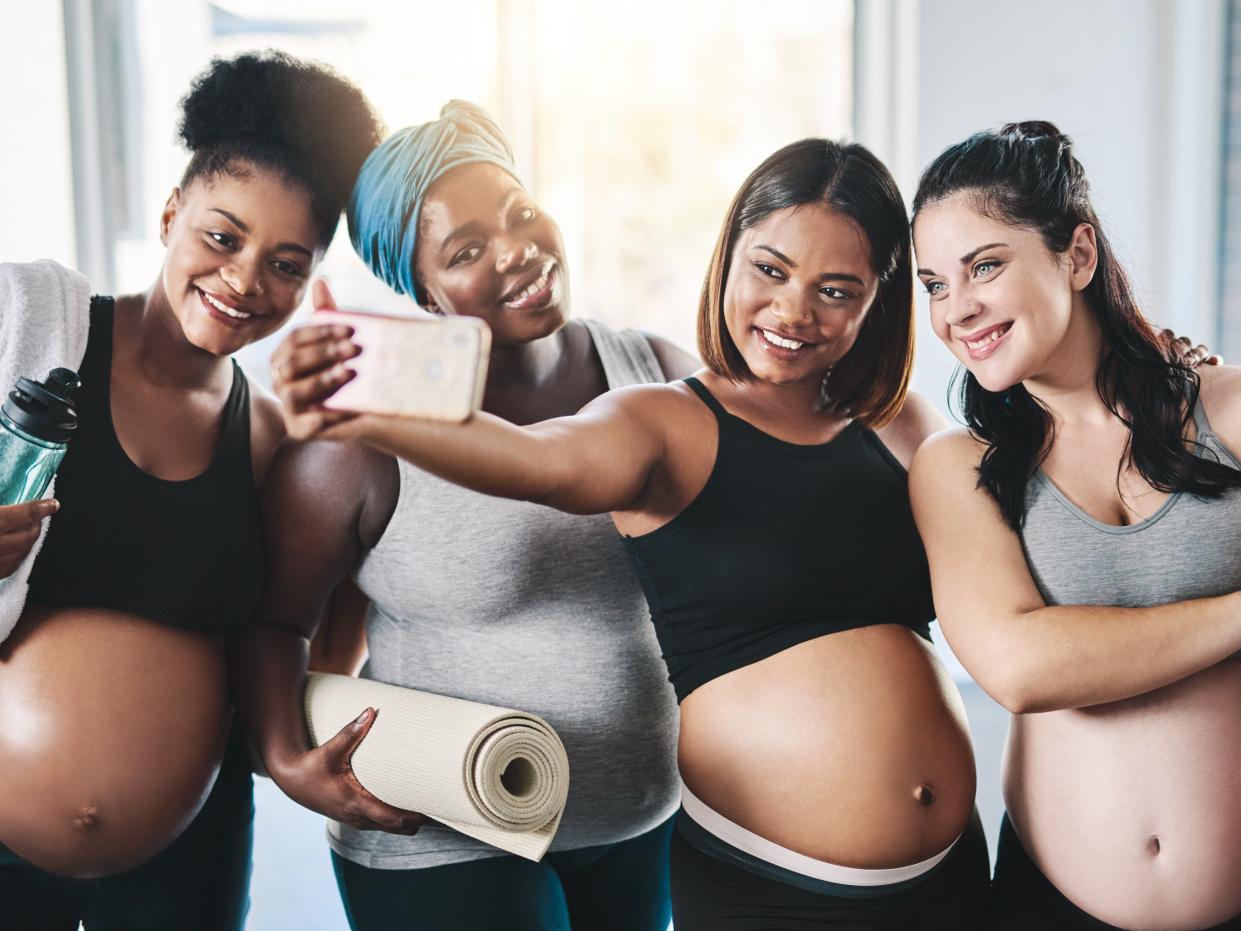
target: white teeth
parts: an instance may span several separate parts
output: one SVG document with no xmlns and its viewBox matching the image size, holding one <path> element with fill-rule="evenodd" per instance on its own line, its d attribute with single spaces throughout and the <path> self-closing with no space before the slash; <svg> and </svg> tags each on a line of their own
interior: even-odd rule
<svg viewBox="0 0 1241 931">
<path fill-rule="evenodd" d="M 548 267 L 539 278 L 521 291 L 506 301 L 506 303 L 514 304 L 522 301 L 546 287 L 552 269 Z"/>
<path fill-rule="evenodd" d="M 209 304 L 227 315 L 236 319 L 242 320 L 249 319 L 253 314 L 240 311 L 230 307 L 213 298 L 205 292 L 200 292 Z"/>
<path fill-rule="evenodd" d="M 767 330 L 763 330 L 764 337 L 773 344 L 781 348 L 792 350 L 801 349 L 805 343 L 781 337 Z"/>
<path fill-rule="evenodd" d="M 965 341 L 968 348 L 975 350 L 979 349 L 1001 338 L 1008 330 L 995 330 L 988 335 L 978 340 L 972 341 Z"/>
</svg>

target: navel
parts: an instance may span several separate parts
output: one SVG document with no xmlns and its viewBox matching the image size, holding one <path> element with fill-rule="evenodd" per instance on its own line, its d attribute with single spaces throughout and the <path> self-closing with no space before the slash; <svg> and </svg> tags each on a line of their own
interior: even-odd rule
<svg viewBox="0 0 1241 931">
<path fill-rule="evenodd" d="M 88 805 L 83 807 L 77 816 L 73 819 L 73 825 L 75 829 L 84 833 L 90 833 L 96 829 L 99 821 L 97 805 Z"/>
<path fill-rule="evenodd" d="M 1147 842 L 1147 849 L 1150 854 L 1155 855 L 1159 855 L 1161 848 L 1161 843 L 1159 837 L 1156 835 L 1151 835 Z"/>
<path fill-rule="evenodd" d="M 935 800 L 935 796 L 933 791 L 929 785 L 925 784 L 919 784 L 914 791 L 914 798 L 921 806 L 929 806 L 933 804 Z"/>
</svg>

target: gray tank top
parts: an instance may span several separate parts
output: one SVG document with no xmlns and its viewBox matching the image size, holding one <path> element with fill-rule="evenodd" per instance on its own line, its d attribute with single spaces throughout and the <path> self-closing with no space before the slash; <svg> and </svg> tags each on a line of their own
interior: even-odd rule
<svg viewBox="0 0 1241 931">
<path fill-rule="evenodd" d="M 1027 562 L 1047 604 L 1104 605 L 1143 607 L 1228 593 L 1241 588 L 1241 489 L 1231 489 L 1218 499 L 1199 498 L 1187 493 L 1174 493 L 1150 519 L 1128 526 L 1102 524 L 1077 507 L 1039 470 L 1028 486 L 1023 541 Z M 1241 463 L 1213 432 L 1200 402 L 1194 412 L 1198 435 L 1198 454 L 1241 469 Z"/>
<path fill-rule="evenodd" d="M 398 504 L 380 541 L 364 558 L 356 578 L 372 603 L 366 620 L 370 657 L 361 675 L 383 682 L 537 713 L 555 727 L 565 744 L 572 770 L 567 806 L 552 851 L 620 842 L 652 829 L 672 815 L 679 801 L 676 761 L 678 712 L 640 586 L 609 515 L 573 516 L 534 504 L 491 497 L 468 491 L 401 462 Z M 328 839 L 336 853 L 363 866 L 391 869 L 423 868 L 501 855 L 499 850 L 437 825 L 428 825 L 412 838 L 362 831 L 330 822 Z M 616 332 L 599 323 L 585 320 L 610 387 L 665 381 L 646 337 L 634 331 Z"/>
</svg>

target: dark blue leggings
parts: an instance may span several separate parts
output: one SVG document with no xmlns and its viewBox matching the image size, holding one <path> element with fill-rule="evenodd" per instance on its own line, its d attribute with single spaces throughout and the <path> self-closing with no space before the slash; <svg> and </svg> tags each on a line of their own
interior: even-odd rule
<svg viewBox="0 0 1241 931">
<path fill-rule="evenodd" d="M 332 853 L 332 863 L 352 931 L 444 931 L 495 931 L 666 931 L 671 918 L 668 873 L 669 842 L 673 824 L 671 820 L 631 840 L 614 844 L 549 853 L 539 864 L 507 855 L 424 869 L 386 870 L 363 867 Z"/>
</svg>

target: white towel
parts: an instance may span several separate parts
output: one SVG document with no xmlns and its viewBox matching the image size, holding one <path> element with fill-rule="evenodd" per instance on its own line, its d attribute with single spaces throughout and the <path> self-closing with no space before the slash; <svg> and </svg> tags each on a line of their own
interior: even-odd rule
<svg viewBox="0 0 1241 931">
<path fill-rule="evenodd" d="M 84 277 L 50 260 L 41 260 L 28 264 L 0 263 L 0 395 L 6 398 L 20 376 L 42 380 L 52 368 L 65 367 L 78 371 L 85 353 L 89 328 L 90 286 Z M 31 569 L 46 534 L 47 520 L 30 554 L 12 575 L 0 581 L 0 642 L 7 637 L 19 619 L 25 601 Z M 54 482 L 47 495 L 54 494 Z"/>
</svg>

